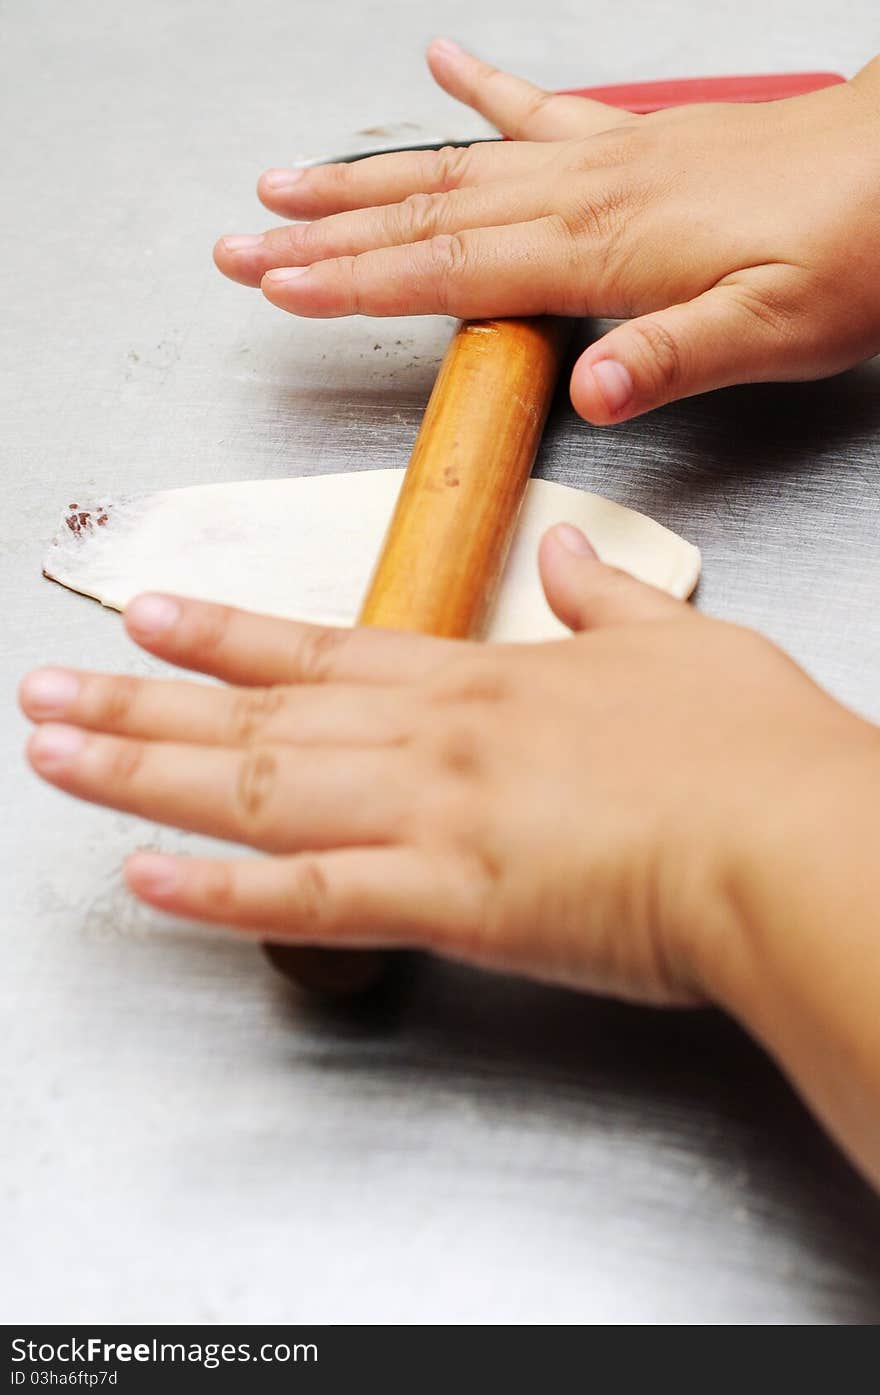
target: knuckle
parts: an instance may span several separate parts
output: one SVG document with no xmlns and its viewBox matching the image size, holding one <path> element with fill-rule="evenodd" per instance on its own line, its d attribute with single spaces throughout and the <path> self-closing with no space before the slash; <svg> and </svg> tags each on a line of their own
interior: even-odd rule
<svg viewBox="0 0 880 1395">
<path fill-rule="evenodd" d="M 456 702 L 486 702 L 501 701 L 511 695 L 517 671 L 511 665 L 516 656 L 496 645 L 488 655 L 483 656 L 479 646 L 462 645 L 461 651 L 448 658 L 442 666 L 424 680 L 423 689 L 429 702 L 441 705 Z"/>
<path fill-rule="evenodd" d="M 95 695 L 94 718 L 99 726 L 109 729 L 118 729 L 126 725 L 131 716 L 140 685 L 134 677 L 121 675 L 100 684 Z"/>
<path fill-rule="evenodd" d="M 521 132 L 527 132 L 532 126 L 539 116 L 545 113 L 553 100 L 553 94 L 541 89 L 536 89 L 530 96 L 524 105 L 517 123 L 517 130 Z"/>
<path fill-rule="evenodd" d="M 275 754 L 265 749 L 255 749 L 245 753 L 240 759 L 235 785 L 235 810 L 238 822 L 246 835 L 250 837 L 259 837 L 265 828 L 268 814 L 273 804 L 273 795 L 277 786 L 278 764 Z"/>
<path fill-rule="evenodd" d="M 126 785 L 131 783 L 137 775 L 144 757 L 145 749 L 143 742 L 126 740 L 115 743 L 111 756 L 109 773 L 111 783 L 115 785 Z"/>
<path fill-rule="evenodd" d="M 279 249 L 295 257 L 317 255 L 326 248 L 328 233 L 334 225 L 332 214 L 329 218 L 317 218 L 310 222 L 292 224 L 287 228 L 280 230 L 283 235 L 283 243 L 279 237 Z M 348 215 L 341 214 L 334 217 L 343 218 Z"/>
<path fill-rule="evenodd" d="M 468 666 L 463 672 L 455 668 L 449 672 L 443 673 L 431 684 L 430 693 L 434 701 L 441 704 L 456 703 L 500 703 L 511 695 L 511 682 L 508 675 L 498 671 L 497 667 L 488 668 Z"/>
<path fill-rule="evenodd" d="M 333 194 L 344 194 L 350 190 L 353 176 L 353 168 L 351 164 L 342 162 L 325 166 L 320 171 L 321 181 L 327 191 Z"/>
<path fill-rule="evenodd" d="M 792 315 L 791 298 L 786 289 L 763 286 L 759 289 L 742 284 L 738 289 L 738 298 L 740 306 L 750 319 L 762 330 L 768 330 L 775 337 L 785 333 L 790 326 Z"/>
<path fill-rule="evenodd" d="M 219 915 L 229 915 L 235 910 L 237 900 L 235 881 L 232 869 L 228 864 L 217 862 L 207 866 L 203 873 L 200 899 L 205 909 Z"/>
<path fill-rule="evenodd" d="M 466 778 L 478 776 L 482 771 L 484 764 L 485 741 L 483 733 L 473 722 L 454 718 L 441 731 L 435 739 L 434 759 L 444 772 L 453 776 Z"/>
<path fill-rule="evenodd" d="M 588 298 L 588 281 L 585 277 L 585 249 L 583 245 L 584 228 L 582 219 L 575 213 L 566 213 L 558 210 L 547 215 L 543 221 L 548 229 L 554 260 L 563 274 L 559 277 L 558 306 L 563 312 L 578 315 L 589 313 Z M 603 247 L 601 254 L 604 258 L 608 254 Z"/>
<path fill-rule="evenodd" d="M 296 681 L 305 684 L 321 684 L 331 679 L 346 639 L 346 632 L 331 627 L 315 626 L 306 630 L 301 637 L 294 661 Z"/>
<path fill-rule="evenodd" d="M 482 59 L 478 59 L 476 69 L 478 82 L 487 84 L 494 83 L 507 76 L 501 69 Z"/>
<path fill-rule="evenodd" d="M 627 164 L 649 147 L 651 142 L 645 140 L 645 128 L 634 121 L 618 123 L 606 130 L 597 132 L 577 144 L 574 162 L 575 168 L 586 170 L 602 169 Z"/>
<path fill-rule="evenodd" d="M 773 265 L 754 273 L 727 278 L 735 293 L 737 307 L 744 320 L 744 328 L 750 339 L 757 364 L 777 362 L 781 345 L 798 365 L 798 377 L 811 378 L 827 376 L 840 344 L 836 331 L 837 319 L 835 306 L 840 294 L 832 270 L 822 271 L 802 265 Z M 849 348 L 856 334 L 860 311 L 856 309 L 847 323 L 846 347 L 840 362 L 841 367 L 853 361 Z"/>
<path fill-rule="evenodd" d="M 436 235 L 430 238 L 426 244 L 429 256 L 429 273 L 434 281 L 439 304 L 445 313 L 449 308 L 456 280 L 464 274 L 468 260 L 466 247 L 461 234 L 452 233 Z"/>
<path fill-rule="evenodd" d="M 655 392 L 672 389 L 684 379 L 683 351 L 677 339 L 659 320 L 647 319 L 634 323 L 630 327 L 648 382 Z"/>
<path fill-rule="evenodd" d="M 397 218 L 397 231 L 404 241 L 421 241 L 431 236 L 436 230 L 437 196 L 426 193 L 417 192 L 407 196 L 399 207 Z"/>
<path fill-rule="evenodd" d="M 584 219 L 581 215 L 581 210 L 579 206 L 570 212 L 556 210 L 547 215 L 548 221 L 551 231 L 559 241 L 571 246 L 576 243 L 583 230 Z"/>
<path fill-rule="evenodd" d="M 625 586 L 632 587 L 634 583 L 634 578 L 632 574 L 621 567 L 603 562 L 602 573 L 606 579 L 609 587 L 620 588 Z"/>
<path fill-rule="evenodd" d="M 356 314 L 362 313 L 362 303 L 363 267 L 358 256 L 353 255 L 345 255 L 334 259 L 328 265 L 335 269 L 343 286 L 347 286 L 350 312 Z"/>
<path fill-rule="evenodd" d="M 228 740 L 231 745 L 248 745 L 252 743 L 281 708 L 284 700 L 283 692 L 277 688 L 246 690 L 237 695 L 233 700 L 229 715 Z"/>
<path fill-rule="evenodd" d="M 431 250 L 438 270 L 443 275 L 455 275 L 464 269 L 467 261 L 467 254 L 463 238 L 458 234 L 439 234 L 430 240 Z"/>
<path fill-rule="evenodd" d="M 617 597 L 623 592 L 631 589 L 633 585 L 633 577 L 620 568 L 609 564 L 603 564 L 601 568 L 597 570 L 591 582 L 591 597 L 600 605 Z"/>
<path fill-rule="evenodd" d="M 297 932 L 307 940 L 320 937 L 330 929 L 333 923 L 331 887 L 326 873 L 319 859 L 312 857 L 306 857 L 298 860 L 294 865 L 290 891 L 291 909 L 295 919 Z"/>
<path fill-rule="evenodd" d="M 503 75 L 500 69 L 481 59 L 477 59 L 474 64 L 463 85 L 462 98 L 469 106 L 481 108 L 482 88 L 494 86 Z"/>
<path fill-rule="evenodd" d="M 553 244 L 554 259 L 564 268 L 564 275 L 559 279 L 563 288 L 562 298 L 569 306 L 572 313 L 579 314 L 584 312 L 585 286 L 584 269 L 583 224 L 579 218 L 558 211 L 548 215 L 546 221 Z"/>
<path fill-rule="evenodd" d="M 411 837 L 424 848 L 443 855 L 452 855 L 468 868 L 470 875 L 477 869 L 481 878 L 490 883 L 497 881 L 502 874 L 502 858 L 496 843 L 495 823 L 490 814 L 489 801 L 476 796 L 474 790 L 449 785 L 438 788 L 414 821 Z"/>
<path fill-rule="evenodd" d="M 464 180 L 468 165 L 468 147 L 446 146 L 435 152 L 431 152 L 430 167 L 431 182 L 442 192 L 448 192 L 459 188 Z"/>
<path fill-rule="evenodd" d="M 584 189 L 579 196 L 575 196 L 571 211 L 565 221 L 570 232 L 582 235 L 586 233 L 592 241 L 607 245 L 616 240 L 625 227 L 631 202 L 631 191 L 612 187 L 607 187 L 600 190 Z"/>
</svg>

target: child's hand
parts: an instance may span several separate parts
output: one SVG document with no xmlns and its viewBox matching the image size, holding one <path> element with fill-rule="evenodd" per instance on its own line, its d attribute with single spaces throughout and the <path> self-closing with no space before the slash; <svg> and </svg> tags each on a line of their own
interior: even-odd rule
<svg viewBox="0 0 880 1395">
<path fill-rule="evenodd" d="M 536 977 L 655 1003 L 716 1001 L 736 1015 L 774 1053 L 849 1152 L 880 1186 L 880 950 L 875 796 L 880 785 L 880 733 L 833 702 L 772 645 L 747 631 L 702 617 L 688 607 L 597 562 L 582 536 L 564 524 L 545 538 L 540 562 L 546 591 L 557 614 L 581 634 L 553 645 L 494 647 L 365 629 L 325 630 L 165 597 L 141 597 L 126 612 L 127 629 L 144 647 L 173 662 L 227 680 L 229 688 L 49 670 L 30 675 L 21 688 L 24 711 L 40 725 L 29 743 L 30 760 L 42 777 L 79 797 L 252 846 L 270 856 L 228 860 L 136 854 L 126 866 L 128 884 L 139 897 L 165 910 L 295 943 L 415 946 Z"/>
<path fill-rule="evenodd" d="M 602 425 L 626 419 L 670 400 L 739 381 L 817 378 L 846 368 L 880 349 L 880 59 L 846 85 L 770 104 L 692 106 L 639 118 L 586 99 L 552 96 L 519 79 L 492 69 L 445 40 L 428 50 L 433 75 L 447 91 L 474 107 L 515 140 L 440 152 L 402 153 L 305 171 L 269 171 L 259 180 L 260 197 L 273 212 L 308 221 L 250 238 L 221 238 L 215 250 L 217 265 L 233 279 L 256 286 L 276 305 L 303 316 L 439 313 L 476 317 L 552 313 L 633 318 L 587 349 L 575 367 L 571 387 L 573 405 L 588 420 Z"/>
<path fill-rule="evenodd" d="M 738 953 L 744 881 L 761 859 L 768 822 L 778 832 L 813 794 L 817 769 L 859 767 L 875 731 L 839 707 L 771 644 L 747 631 L 717 622 L 598 562 L 580 534 L 562 524 L 542 544 L 542 575 L 553 609 L 580 635 L 555 644 L 495 647 L 364 629 L 330 631 L 168 598 L 140 598 L 126 612 L 128 630 L 146 649 L 178 664 L 228 680 L 228 688 L 68 672 L 30 675 L 21 689 L 24 712 L 41 725 L 30 741 L 30 759 L 41 776 L 81 798 L 258 848 L 271 856 L 232 861 L 137 854 L 127 866 L 133 892 L 162 909 L 299 943 L 414 945 L 487 965 L 636 999 L 684 1002 L 715 995 L 727 958 Z"/>
</svg>

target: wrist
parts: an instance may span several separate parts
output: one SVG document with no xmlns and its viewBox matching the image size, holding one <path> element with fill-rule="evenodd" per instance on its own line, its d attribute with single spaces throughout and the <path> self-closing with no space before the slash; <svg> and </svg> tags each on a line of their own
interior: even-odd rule
<svg viewBox="0 0 880 1395">
<path fill-rule="evenodd" d="M 778 997 L 786 991 L 792 966 L 810 956 L 834 958 L 834 944 L 845 945 L 877 925 L 880 897 L 880 862 L 877 833 L 880 798 L 880 729 L 846 713 L 848 732 L 823 753 L 806 750 L 799 771 L 778 771 L 748 814 L 728 828 L 724 855 L 716 858 L 704 915 L 688 937 L 687 964 L 701 995 L 730 1013 L 763 1039 L 773 1035 L 771 1025 Z M 880 951 L 880 929 L 875 936 Z"/>
<path fill-rule="evenodd" d="M 880 790 L 880 731 L 859 723 L 866 734 L 853 750 L 828 763 L 776 819 L 768 822 L 733 884 L 737 927 L 722 953 L 704 966 L 708 991 L 770 1052 L 812 1109 L 860 1169 L 880 1187 L 880 1014 L 876 1011 L 880 978 L 880 870 L 877 807 Z"/>
</svg>

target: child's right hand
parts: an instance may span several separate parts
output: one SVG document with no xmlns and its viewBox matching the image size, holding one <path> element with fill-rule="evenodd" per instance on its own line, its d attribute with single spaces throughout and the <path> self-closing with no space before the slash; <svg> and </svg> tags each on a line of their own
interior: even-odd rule
<svg viewBox="0 0 880 1395">
<path fill-rule="evenodd" d="M 683 396 L 742 381 L 818 378 L 842 370 L 880 350 L 880 58 L 849 83 L 805 96 L 765 104 L 691 106 L 638 117 L 583 98 L 553 96 L 440 40 L 428 52 L 436 81 L 516 139 L 458 150 L 402 153 L 304 171 L 269 170 L 259 181 L 260 198 L 274 212 L 306 221 L 250 238 L 221 238 L 214 251 L 217 264 L 229 277 L 261 289 L 279 307 L 306 317 L 448 313 L 464 317 L 556 314 L 633 317 L 587 349 L 573 371 L 571 398 L 581 416 L 608 425 Z"/>
</svg>

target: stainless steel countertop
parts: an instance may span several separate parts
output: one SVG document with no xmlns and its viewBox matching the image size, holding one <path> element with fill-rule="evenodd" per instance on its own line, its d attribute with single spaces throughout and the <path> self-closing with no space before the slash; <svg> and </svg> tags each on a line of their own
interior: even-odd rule
<svg viewBox="0 0 880 1395">
<path fill-rule="evenodd" d="M 252 189 L 258 170 L 386 120 L 448 121 L 451 108 L 423 74 L 420 46 L 439 29 L 550 86 L 731 71 L 832 67 L 850 74 L 880 46 L 874 0 L 852 0 L 845 25 L 824 0 L 745 1 L 724 15 L 693 0 L 587 9 L 552 0 L 536 11 L 521 0 L 441 3 L 431 15 L 403 0 L 127 4 L 32 0 L 0 14 L 0 99 L 4 140 L 2 209 L 2 661 L 4 677 L 2 839 L 5 1041 L 3 1057 L 3 1309 L 5 1321 L 615 1321 L 856 1322 L 880 1317 L 880 1205 L 837 1156 L 763 1055 L 717 1015 L 644 1012 L 417 959 L 371 1008 L 327 1011 L 300 1000 L 250 947 L 156 920 L 124 897 L 117 872 L 124 853 L 143 840 L 192 847 L 196 841 L 70 802 L 26 773 L 12 687 L 26 669 L 47 660 L 145 672 L 159 668 L 125 642 L 118 619 L 40 579 L 41 552 L 61 509 L 74 494 L 404 464 L 450 328 L 445 321 L 299 323 L 218 277 L 209 257 L 217 233 L 264 226 Z M 698 604 L 770 632 L 842 699 L 880 718 L 880 362 L 821 385 L 736 389 L 679 405 L 608 433 L 584 425 L 561 400 L 547 435 L 538 470 L 646 510 L 700 544 L 706 565 Z"/>
</svg>

